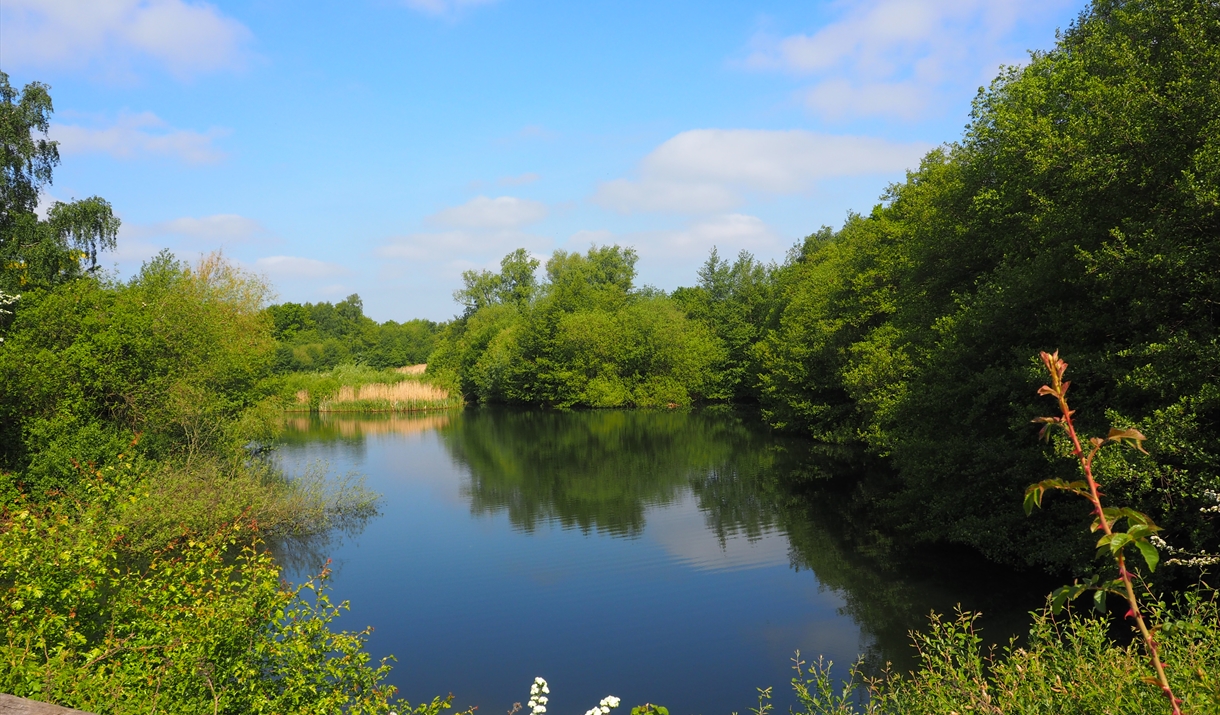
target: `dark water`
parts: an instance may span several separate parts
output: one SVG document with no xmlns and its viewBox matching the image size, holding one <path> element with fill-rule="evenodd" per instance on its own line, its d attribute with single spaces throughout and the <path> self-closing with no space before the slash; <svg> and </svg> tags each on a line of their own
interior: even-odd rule
<svg viewBox="0 0 1220 715">
<path fill-rule="evenodd" d="M 821 654 L 845 668 L 862 655 L 906 669 L 912 662 L 907 630 L 923 626 L 929 609 L 950 610 L 956 602 L 984 611 L 984 626 L 1000 639 L 1017 632 L 1037 597 L 959 554 L 909 554 L 898 560 L 889 544 L 842 504 L 858 497 L 839 491 L 792 493 L 791 483 L 817 484 L 826 469 L 807 443 L 776 438 L 731 413 L 597 411 L 571 413 L 472 410 L 420 417 L 302 418 L 291 422 L 278 457 L 290 472 L 324 460 L 332 472 L 358 471 L 382 498 L 379 517 L 323 550 L 335 560 L 334 597 L 352 602 L 339 624 L 348 629 L 375 627 L 368 646 L 375 657 L 397 656 L 392 681 L 411 702 L 453 691 L 458 707 L 477 705 L 482 714 L 496 715 L 525 700 L 535 675 L 550 680 L 552 714 L 582 713 L 607 694 L 621 696 L 626 707 L 647 701 L 666 705 L 676 714 L 742 712 L 757 704 L 757 687 L 774 686 L 778 712 L 790 705 L 791 658 L 798 648 L 806 659 Z"/>
</svg>

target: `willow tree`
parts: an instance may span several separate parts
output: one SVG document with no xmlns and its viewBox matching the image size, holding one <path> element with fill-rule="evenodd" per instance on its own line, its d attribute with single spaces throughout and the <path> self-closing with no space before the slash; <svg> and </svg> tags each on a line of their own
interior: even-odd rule
<svg viewBox="0 0 1220 715">
<path fill-rule="evenodd" d="M 16 292 L 28 288 L 49 286 L 95 271 L 99 252 L 114 249 L 120 222 L 107 201 L 97 196 L 67 202 L 53 201 L 43 218 L 38 215 L 37 208 L 44 191 L 52 182 L 53 169 L 59 162 L 58 143 L 47 136 L 53 108 L 48 86 L 38 82 L 30 82 L 19 92 L 11 86 L 7 74 L 0 71 L 0 291 Z"/>
</svg>

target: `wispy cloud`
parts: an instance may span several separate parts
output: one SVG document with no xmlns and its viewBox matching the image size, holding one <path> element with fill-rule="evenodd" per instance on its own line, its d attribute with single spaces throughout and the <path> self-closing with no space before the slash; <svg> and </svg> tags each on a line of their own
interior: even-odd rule
<svg viewBox="0 0 1220 715">
<path fill-rule="evenodd" d="M 81 153 L 103 153 L 122 159 L 153 157 L 171 158 L 190 164 L 211 164 L 223 160 L 227 155 L 212 144 L 215 140 L 228 134 L 226 129 L 212 128 L 205 132 L 175 129 L 150 111 L 136 114 L 121 114 L 113 125 L 101 127 L 87 127 L 78 125 L 56 124 L 51 127 L 50 136 L 60 143 L 61 150 L 66 154 Z"/>
<path fill-rule="evenodd" d="M 143 239 L 154 237 L 176 237 L 185 238 L 195 243 L 219 244 L 226 245 L 251 243 L 269 239 L 272 235 L 261 223 L 253 219 L 235 214 L 218 214 L 202 217 L 183 217 L 151 224 L 133 225 L 124 224 L 123 231 L 124 238 Z"/>
<path fill-rule="evenodd" d="M 529 172 L 518 175 L 501 177 L 496 183 L 503 186 L 517 186 L 529 184 L 537 181 L 540 177 L 538 173 Z"/>
<path fill-rule="evenodd" d="M 641 161 L 638 180 L 619 179 L 601 184 L 593 198 L 596 203 L 623 213 L 639 211 L 669 211 L 683 213 L 723 212 L 741 203 L 743 192 L 790 194 L 809 190 L 819 181 L 836 177 L 891 173 L 912 167 L 931 146 L 923 143 L 898 143 L 875 137 L 822 134 L 798 130 L 783 131 L 701 129 L 684 132 L 663 143 Z"/>
<path fill-rule="evenodd" d="M 920 117 L 932 110 L 941 94 L 987 83 L 1000 63 L 1017 61 L 1024 55 L 1008 39 L 1019 25 L 1041 22 L 1068 4 L 1067 0 L 867 0 L 843 5 L 845 11 L 840 18 L 814 32 L 778 37 L 764 33 L 755 37 L 743 65 L 752 69 L 781 71 L 814 80 L 800 92 L 809 109 L 830 119 L 877 115 L 909 119 Z"/>
<path fill-rule="evenodd" d="M 274 278 L 289 279 L 319 279 L 347 275 L 351 272 L 342 265 L 310 258 L 282 255 L 275 255 L 257 259 L 254 263 L 255 269 L 263 272 Z"/>
<path fill-rule="evenodd" d="M 477 264 L 493 259 L 497 260 L 511 250 L 520 247 L 543 252 L 549 248 L 551 240 L 544 237 L 515 230 L 478 231 L 456 230 L 435 233 L 421 232 L 390 238 L 373 251 L 377 258 L 412 261 L 461 261 Z"/>
<path fill-rule="evenodd" d="M 508 229 L 535 223 L 546 217 L 548 208 L 542 203 L 537 201 L 507 196 L 492 198 L 479 196 L 461 205 L 444 209 L 428 218 L 431 222 L 442 225 L 463 228 Z"/>
<path fill-rule="evenodd" d="M 491 4 L 498 0 L 403 0 L 403 4 L 411 9 L 424 14 L 440 17 L 451 16 L 477 6 Z"/>
<path fill-rule="evenodd" d="M 775 231 L 758 216 L 736 213 L 708 217 L 677 230 L 652 231 L 625 237 L 639 247 L 643 256 L 692 258 L 704 256 L 713 246 L 718 247 L 724 255 L 731 256 L 742 250 L 765 254 L 777 252 L 781 243 Z"/>
<path fill-rule="evenodd" d="M 0 6 L 0 43 L 4 46 L 5 64 L 38 68 L 63 67 L 74 69 L 94 66 L 111 73 L 126 73 L 134 60 L 153 60 L 180 79 L 221 70 L 239 69 L 247 62 L 252 34 L 241 22 L 222 14 L 213 4 L 180 0 L 6 0 Z"/>
</svg>

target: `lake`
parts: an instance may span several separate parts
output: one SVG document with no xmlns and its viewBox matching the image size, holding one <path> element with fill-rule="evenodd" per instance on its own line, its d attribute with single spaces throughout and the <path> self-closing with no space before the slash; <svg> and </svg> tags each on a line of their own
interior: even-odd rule
<svg viewBox="0 0 1220 715">
<path fill-rule="evenodd" d="M 757 687 L 774 686 L 777 711 L 787 711 L 793 654 L 833 659 L 840 674 L 861 655 L 910 667 L 909 629 L 923 627 L 929 610 L 950 611 L 957 602 L 984 612 L 983 626 L 997 640 L 1022 631 L 1027 611 L 1040 605 L 1038 593 L 962 554 L 904 552 L 900 559 L 860 518 L 851 490 L 818 491 L 835 467 L 808 442 L 775 437 L 747 418 L 728 411 L 611 411 L 561 412 L 472 409 L 412 416 L 316 416 L 291 418 L 276 457 L 290 474 L 324 463 L 332 473 L 356 472 L 380 495 L 379 513 L 356 531 L 294 554 L 291 578 L 320 569 L 325 555 L 334 559 L 333 596 L 352 604 L 337 624 L 348 631 L 373 626 L 368 648 L 376 659 L 393 653 L 397 660 L 391 680 L 412 703 L 453 692 L 457 707 L 478 706 L 481 715 L 497 715 L 526 700 L 534 676 L 546 677 L 552 690 L 549 713 L 582 714 L 607 693 L 622 697 L 624 708 L 649 701 L 668 706 L 674 714 L 743 712 L 757 705 Z M 794 496 L 792 482 L 808 485 Z"/>
</svg>

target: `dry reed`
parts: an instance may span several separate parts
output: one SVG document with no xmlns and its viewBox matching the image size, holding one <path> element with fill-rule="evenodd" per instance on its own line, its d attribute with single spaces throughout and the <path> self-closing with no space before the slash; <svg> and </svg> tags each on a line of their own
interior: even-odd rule
<svg viewBox="0 0 1220 715">
<path fill-rule="evenodd" d="M 422 382 L 412 381 L 405 381 L 394 384 L 372 383 L 355 388 L 343 385 L 335 396 L 325 402 L 332 404 L 373 400 L 384 400 L 392 403 L 409 402 L 430 402 L 447 400 L 450 395 L 447 391 Z"/>
<path fill-rule="evenodd" d="M 393 370 L 396 372 L 409 375 L 422 375 L 426 370 L 427 364 L 418 364 L 396 368 Z"/>
</svg>

